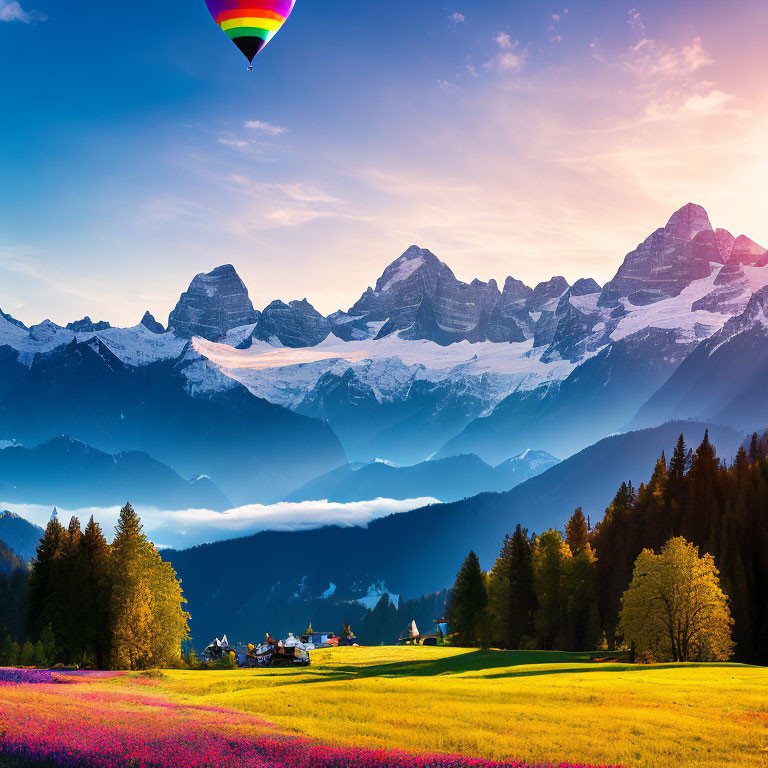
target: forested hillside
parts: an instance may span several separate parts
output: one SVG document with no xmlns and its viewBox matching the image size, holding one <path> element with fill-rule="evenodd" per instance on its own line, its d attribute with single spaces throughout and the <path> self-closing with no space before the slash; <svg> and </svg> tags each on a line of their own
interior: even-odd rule
<svg viewBox="0 0 768 768">
<path fill-rule="evenodd" d="M 721 583 L 730 600 L 737 656 L 741 661 L 768 663 L 768 433 L 761 438 L 754 434 L 748 450 L 741 447 L 732 465 L 719 460 L 714 446 L 707 436 L 694 453 L 687 452 L 681 438 L 669 463 L 662 454 L 649 481 L 635 490 L 624 484 L 609 507 L 604 520 L 597 528 L 592 537 L 597 557 L 597 587 L 600 610 L 607 632 L 616 628 L 620 597 L 629 584 L 635 559 L 645 547 L 657 550 L 672 536 L 682 536 L 713 556 L 720 571 Z"/>
<path fill-rule="evenodd" d="M 731 655 L 746 663 L 768 663 L 768 432 L 761 438 L 753 434 L 747 451 L 742 445 L 732 463 L 720 460 L 707 432 L 696 450 L 688 449 L 681 434 L 669 462 L 662 451 L 650 479 L 635 489 L 631 482 L 623 482 L 601 521 L 593 529 L 579 507 L 562 530 L 551 529 L 535 536 L 519 525 L 505 539 L 493 567 L 486 575 L 475 552 L 470 551 L 457 575 L 447 606 L 447 619 L 461 644 L 525 648 L 580 650 L 631 648 L 639 631 L 651 660 L 727 660 Z M 673 636 L 687 643 L 664 649 L 647 639 L 652 635 L 665 645 Z M 657 582 L 651 573 L 658 568 L 665 569 Z M 659 619 L 648 619 L 652 611 Z"/>
</svg>

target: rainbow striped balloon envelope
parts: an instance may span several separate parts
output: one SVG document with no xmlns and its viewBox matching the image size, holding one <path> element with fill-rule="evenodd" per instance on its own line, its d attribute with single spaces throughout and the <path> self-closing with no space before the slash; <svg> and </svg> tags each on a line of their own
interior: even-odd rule
<svg viewBox="0 0 768 768">
<path fill-rule="evenodd" d="M 215 21 L 227 35 L 232 40 L 251 63 L 255 57 L 281 28 L 293 10 L 295 0 L 205 0 L 208 8 Z"/>
</svg>

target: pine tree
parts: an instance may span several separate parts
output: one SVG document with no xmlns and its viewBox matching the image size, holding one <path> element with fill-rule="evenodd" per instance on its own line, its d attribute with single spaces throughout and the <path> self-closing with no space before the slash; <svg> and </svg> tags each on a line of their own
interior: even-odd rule
<svg viewBox="0 0 768 768">
<path fill-rule="evenodd" d="M 24 643 L 21 649 L 20 658 L 20 665 L 24 667 L 31 667 L 35 665 L 35 646 L 30 640 Z"/>
<path fill-rule="evenodd" d="M 64 568 L 63 563 L 67 553 L 68 533 L 59 523 L 57 513 L 55 509 L 38 546 L 29 578 L 29 609 L 30 627 L 33 635 L 37 635 L 48 625 L 52 626 L 55 637 L 66 634 L 67 589 L 64 580 Z M 58 660 L 59 648 L 54 657 L 51 661 Z"/>
<path fill-rule="evenodd" d="M 570 548 L 573 555 L 580 553 L 587 545 L 589 533 L 586 519 L 584 515 L 581 507 L 578 507 L 573 514 L 567 523 L 565 528 L 566 540 Z"/>
<path fill-rule="evenodd" d="M 0 631 L 0 666 L 11 666 L 10 660 L 13 641 L 12 637 L 8 631 L 7 627 L 3 627 L 2 631 Z"/>
<path fill-rule="evenodd" d="M 610 646 L 614 645 L 621 595 L 630 581 L 632 572 L 633 553 L 637 546 L 635 536 L 638 527 L 635 518 L 635 496 L 630 484 L 622 483 L 615 497 L 606 511 L 604 519 L 597 527 L 592 538 L 597 555 L 597 565 L 596 588 L 599 612 Z"/>
<path fill-rule="evenodd" d="M 491 633 L 495 643 L 500 647 L 511 647 L 511 640 L 512 628 L 509 613 L 509 608 L 511 601 L 510 566 L 512 542 L 511 538 L 507 533 L 498 557 L 488 576 L 488 608 L 490 619 Z"/>
<path fill-rule="evenodd" d="M 494 642 L 505 648 L 518 649 L 524 637 L 531 634 L 533 629 L 533 617 L 536 607 L 536 597 L 533 585 L 533 569 L 532 562 L 533 546 L 527 532 L 518 524 L 512 537 L 507 536 L 499 556 L 489 576 L 489 608 Z"/>
<path fill-rule="evenodd" d="M 40 638 L 39 642 L 41 647 L 41 654 L 46 660 L 47 664 L 51 665 L 55 658 L 57 645 L 52 628 L 49 624 L 43 630 L 40 634 Z"/>
<path fill-rule="evenodd" d="M 24 639 L 27 633 L 28 621 L 28 609 L 27 592 L 28 568 L 14 555 L 4 559 L 4 554 L 11 553 L 10 549 L 4 550 L 4 545 L 0 542 L 0 566 L 5 561 L 5 565 L 8 570 L 4 573 L 0 568 L 0 636 L 6 631 L 9 636 L 9 642 L 15 639 Z"/>
<path fill-rule="evenodd" d="M 510 613 L 510 619 L 512 626 L 512 631 L 510 639 L 510 647 L 519 648 L 523 639 L 533 633 L 533 620 L 537 605 L 537 600 L 534 585 L 533 560 L 533 539 L 529 537 L 527 529 L 522 529 L 518 523 L 513 535 L 510 565 L 510 594 L 511 598 Z"/>
<path fill-rule="evenodd" d="M 740 446 L 738 450 L 735 458 L 733 467 L 737 478 L 740 481 L 748 474 L 751 462 L 743 446 Z"/>
<path fill-rule="evenodd" d="M 473 646 L 478 644 L 488 600 L 486 574 L 482 571 L 479 560 L 474 551 L 470 551 L 457 576 L 448 605 L 446 617 L 449 623 L 451 633 L 456 635 L 456 639 L 459 644 Z"/>
<path fill-rule="evenodd" d="M 540 644 L 546 650 L 564 648 L 567 643 L 565 630 L 567 618 L 567 595 L 564 585 L 568 563 L 572 558 L 571 551 L 559 531 L 551 530 L 539 537 L 533 555 L 534 584 L 539 607 L 535 615 L 535 628 L 540 637 Z"/>
<path fill-rule="evenodd" d="M 65 553 L 61 563 L 59 578 L 64 593 L 62 597 L 66 606 L 63 625 L 59 627 L 57 637 L 63 648 L 63 657 L 67 662 L 82 665 L 82 633 L 83 623 L 82 608 L 84 596 L 80 590 L 80 585 L 77 581 L 76 574 L 77 563 L 81 540 L 83 536 L 79 519 L 74 516 L 70 519 L 65 542 Z"/>
<path fill-rule="evenodd" d="M 189 615 L 183 609 L 184 600 L 180 583 L 171 565 L 163 561 L 153 544 L 143 535 L 141 521 L 129 503 L 120 512 L 110 559 L 111 598 L 110 603 L 112 664 L 116 667 L 133 669 L 168 665 L 178 661 L 181 654 L 181 642 L 189 637 L 188 626 Z"/>
<path fill-rule="evenodd" d="M 669 475 L 664 452 L 662 452 L 647 488 L 648 494 L 641 505 L 638 498 L 638 505 L 647 509 L 647 538 L 653 546 L 661 546 L 670 536 L 669 523 L 668 505 L 669 497 Z"/>
<path fill-rule="evenodd" d="M 699 542 L 706 547 L 709 543 L 709 537 L 713 527 L 721 518 L 718 475 L 719 465 L 714 447 L 709 440 L 708 430 L 706 430 L 704 437 L 694 456 L 693 462 L 687 478 L 688 494 L 679 533 L 690 541 Z"/>
<path fill-rule="evenodd" d="M 672 458 L 669 465 L 669 476 L 672 481 L 681 481 L 686 471 L 686 458 L 687 454 L 684 435 L 680 434 L 674 450 Z"/>
<path fill-rule="evenodd" d="M 100 669 L 105 669 L 109 656 L 110 630 L 109 620 L 110 596 L 110 582 L 109 565 L 110 549 L 102 532 L 92 515 L 80 540 L 73 569 L 73 585 L 80 597 L 76 608 L 72 613 L 77 615 L 80 625 L 77 650 L 81 663 L 91 660 Z"/>
<path fill-rule="evenodd" d="M 82 531 L 79 519 L 74 515 L 70 520 L 68 528 L 67 549 L 68 554 L 73 555 L 77 552 L 80 540 L 82 536 Z"/>
<path fill-rule="evenodd" d="M 635 498 L 635 494 L 631 482 L 628 483 L 623 481 L 612 503 L 612 506 L 624 509 L 630 508 L 634 504 Z"/>
<path fill-rule="evenodd" d="M 601 628 L 599 613 L 596 600 L 594 600 L 590 607 L 586 638 L 585 639 L 585 650 L 607 650 L 607 640 L 605 634 Z"/>
<path fill-rule="evenodd" d="M 590 650 L 596 642 L 600 627 L 590 626 L 591 614 L 596 605 L 595 581 L 596 577 L 596 558 L 591 546 L 587 543 L 584 548 L 564 563 L 561 600 L 565 605 L 566 610 L 564 625 L 562 631 L 568 648 L 572 650 Z"/>
</svg>

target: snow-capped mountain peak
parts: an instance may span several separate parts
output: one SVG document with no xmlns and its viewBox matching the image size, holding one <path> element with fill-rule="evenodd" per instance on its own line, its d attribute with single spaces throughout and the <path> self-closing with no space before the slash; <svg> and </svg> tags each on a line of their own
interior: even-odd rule
<svg viewBox="0 0 768 768">
<path fill-rule="evenodd" d="M 377 285 L 377 291 L 381 292 L 385 292 L 391 289 L 395 284 L 407 279 L 425 263 L 426 253 L 430 253 L 414 245 L 409 248 L 405 253 L 385 270 L 384 274 Z"/>
<path fill-rule="evenodd" d="M 672 215 L 665 227 L 666 233 L 681 240 L 693 240 L 700 232 L 714 232 L 706 210 L 702 206 L 692 203 L 688 203 Z"/>
<path fill-rule="evenodd" d="M 0 346 L 8 358 L 27 369 L 40 356 L 72 343 L 85 355 L 96 355 L 138 369 L 159 361 L 176 361 L 168 368 L 183 374 L 187 393 L 203 398 L 244 385 L 256 396 L 306 415 L 327 420 L 343 435 L 360 433 L 361 444 L 381 457 L 403 461 L 420 460 L 440 450 L 473 419 L 491 419 L 511 401 L 521 403 L 520 413 L 539 409 L 560 397 L 584 400 L 584 389 L 603 392 L 620 385 L 623 409 L 630 387 L 635 398 L 645 397 L 701 342 L 717 335 L 737 334 L 742 327 L 766 328 L 768 253 L 752 239 L 712 227 L 705 209 L 689 203 L 625 257 L 615 277 L 603 287 L 589 277 L 570 282 L 560 275 L 530 287 L 510 275 L 501 292 L 495 280 L 462 282 L 432 251 L 413 245 L 391 263 L 349 311 L 325 317 L 307 301 L 274 301 L 257 313 L 235 268 L 227 264 L 195 277 L 171 313 L 168 332 L 147 312 L 135 328 L 113 328 L 85 319 L 64 328 L 48 320 L 29 329 L 0 312 Z M 418 437 L 403 431 L 411 419 L 419 420 Z M 524 446 L 512 442 L 504 449 L 506 458 Z M 470 443 L 468 452 L 497 457 Z M 620 428 L 624 412 L 617 408 L 612 417 Z M 537 444 L 522 433 L 514 439 Z M 381 438 L 378 444 L 371 439 L 370 428 Z"/>
<path fill-rule="evenodd" d="M 212 340 L 222 339 L 229 330 L 257 322 L 259 314 L 254 309 L 248 294 L 248 290 L 232 265 L 225 264 L 209 272 L 196 275 L 186 292 L 182 294 L 176 306 L 169 316 L 168 328 L 178 336 L 186 338 L 197 336 Z"/>
<path fill-rule="evenodd" d="M 767 254 L 766 249 L 745 235 L 741 235 L 735 239 L 730 255 L 729 253 L 729 263 L 739 263 L 753 266 L 764 265 Z"/>
</svg>

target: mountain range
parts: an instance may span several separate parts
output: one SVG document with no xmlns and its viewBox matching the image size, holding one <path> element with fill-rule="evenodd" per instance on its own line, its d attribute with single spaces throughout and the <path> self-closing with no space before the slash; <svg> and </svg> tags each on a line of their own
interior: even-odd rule
<svg viewBox="0 0 768 768">
<path fill-rule="evenodd" d="M 556 276 L 532 288 L 510 276 L 500 291 L 495 281 L 463 283 L 432 253 L 415 245 L 394 261 L 350 309 L 330 314 L 325 325 L 306 301 L 285 304 L 270 320 L 270 332 L 233 328 L 223 338 L 194 340 L 195 349 L 258 395 L 302 414 L 327 420 L 339 437 L 351 462 L 370 462 L 380 457 L 398 464 L 416 464 L 428 458 L 475 454 L 492 465 L 531 447 L 565 457 L 626 426 L 701 343 L 724 331 L 729 320 L 755 324 L 747 310 L 751 297 L 768 284 L 768 253 L 751 239 L 713 228 L 705 209 L 688 203 L 626 256 L 615 277 L 603 287 L 589 277 L 570 283 Z M 658 424 L 676 413 L 669 413 L 637 423 Z M 723 421 L 743 429 L 746 421 Z M 312 326 L 312 334 L 301 335 L 300 328 Z"/>
<path fill-rule="evenodd" d="M 474 455 L 464 455 L 423 462 L 411 466 L 401 467 L 378 461 L 366 464 L 344 465 L 306 484 L 288 496 L 287 501 L 294 502 L 317 500 L 347 503 L 363 499 L 389 498 L 394 499 L 411 499 L 429 497 L 445 502 L 458 500 L 484 492 L 508 490 L 554 466 L 559 461 L 544 451 L 527 450 L 493 467 Z"/>
<path fill-rule="evenodd" d="M 559 275 L 531 287 L 510 275 L 500 287 L 495 280 L 463 282 L 431 251 L 412 245 L 348 308 L 323 317 L 307 300 L 274 300 L 258 311 L 232 264 L 195 276 L 163 325 L 147 312 L 134 328 L 117 328 L 88 317 L 60 326 L 48 320 L 31 326 L 0 312 L 0 439 L 32 447 L 63 434 L 110 455 L 139 451 L 185 478 L 205 475 L 232 504 L 267 503 L 320 492 L 330 471 L 355 479 L 342 496 L 386 490 L 386 484 L 361 482 L 382 468 L 350 469 L 379 460 L 411 469 L 396 474 L 424 478 L 408 486 L 424 497 L 441 469 L 423 466 L 425 461 L 473 455 L 492 468 L 530 448 L 566 458 L 607 436 L 629 428 L 655 426 L 682 416 L 742 429 L 763 427 L 762 362 L 768 352 L 765 316 L 768 252 L 750 238 L 713 227 L 703 207 L 688 203 L 626 256 L 612 280 L 602 286 L 588 276 L 570 283 Z M 501 473 L 490 473 L 476 464 L 488 491 Z M 439 498 L 465 493 L 457 484 Z"/>
<path fill-rule="evenodd" d="M 58 437 L 31 448 L 14 445 L 0 450 L 0 497 L 5 501 L 67 507 L 71 509 L 120 506 L 130 499 L 134 504 L 169 509 L 199 508 L 222 511 L 231 508 L 232 504 L 208 477 L 197 477 L 187 482 L 171 469 L 140 451 L 129 451 L 113 455 L 98 450 L 86 444 L 68 437 Z"/>
<path fill-rule="evenodd" d="M 434 505 L 373 521 L 366 528 L 329 526 L 312 531 L 263 533 L 182 550 L 163 552 L 181 575 L 192 610 L 192 631 L 196 641 L 207 640 L 225 627 L 237 636 L 260 636 L 266 631 L 284 633 L 321 615 L 330 627 L 358 619 L 361 601 L 371 606 L 384 594 L 408 599 L 449 588 L 470 548 L 475 550 L 486 569 L 491 567 L 506 534 L 512 532 L 517 523 L 539 533 L 551 527 L 562 527 L 577 505 L 596 523 L 624 480 L 636 485 L 648 478 L 663 448 L 669 456 L 680 433 L 694 447 L 701 441 L 707 428 L 720 456 L 727 459 L 734 456 L 743 438 L 736 430 L 691 422 L 678 422 L 651 429 L 608 437 L 505 493 L 486 493 L 455 503 Z M 244 592 L 230 587 L 255 577 L 258 587 Z"/>
<path fill-rule="evenodd" d="M 107 453 L 144 452 L 183 476 L 208 475 L 233 503 L 274 500 L 307 480 L 344 462 L 344 452 L 329 426 L 253 396 L 245 387 L 220 372 L 186 343 L 170 357 L 158 359 L 154 332 L 132 328 L 129 338 L 139 346 L 140 362 L 111 339 L 115 338 L 108 330 L 81 339 L 79 335 L 28 357 L 25 349 L 5 350 L 5 368 L 11 375 L 0 387 L 0 436 L 25 445 L 34 445 L 65 434 Z M 149 337 L 146 349 L 141 346 L 142 335 Z M 170 347 L 176 343 L 175 337 L 165 340 Z"/>
<path fill-rule="evenodd" d="M 662 448 L 670 450 L 681 431 L 695 445 L 707 428 L 722 457 L 731 457 L 745 435 L 768 424 L 768 252 L 750 238 L 713 227 L 704 208 L 688 203 L 626 256 L 604 287 L 588 276 L 571 283 L 557 275 L 531 287 L 516 279 L 463 282 L 431 251 L 412 245 L 349 308 L 324 316 L 306 299 L 276 300 L 257 310 L 233 265 L 195 276 L 163 325 L 148 312 L 130 329 L 87 317 L 61 326 L 49 320 L 30 326 L 0 311 L 0 500 L 73 506 L 141 501 L 170 509 L 202 506 L 215 512 L 228 507 L 288 500 L 345 502 L 432 497 L 447 502 L 375 520 L 366 527 L 325 527 L 289 532 L 272 532 L 166 553 L 184 580 L 197 641 L 227 631 L 244 636 L 294 630 L 304 618 L 320 617 L 332 627 L 361 615 L 385 593 L 409 599 L 448 588 L 469 548 L 474 546 L 487 568 L 517 521 L 536 531 L 561 525 L 579 504 L 596 523 L 622 481 L 647 479 Z M 14 518 L 0 515 L 0 539 L 24 558 L 35 548 Z"/>
</svg>

